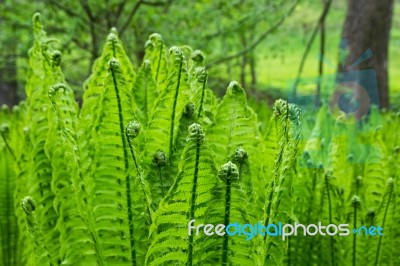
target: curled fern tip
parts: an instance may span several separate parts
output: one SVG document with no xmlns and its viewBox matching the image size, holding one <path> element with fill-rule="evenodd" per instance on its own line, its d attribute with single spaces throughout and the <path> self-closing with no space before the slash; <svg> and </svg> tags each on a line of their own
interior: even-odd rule
<svg viewBox="0 0 400 266">
<path fill-rule="evenodd" d="M 126 127 L 126 134 L 129 139 L 133 139 L 137 137 L 139 135 L 141 128 L 141 124 L 137 121 L 132 121 L 128 123 Z"/>
<path fill-rule="evenodd" d="M 236 165 L 230 161 L 229 162 L 225 164 L 221 167 L 219 171 L 218 176 L 220 179 L 225 180 L 228 176 L 231 178 L 235 179 L 239 179 L 239 171 Z"/>
<path fill-rule="evenodd" d="M 205 57 L 201 50 L 196 50 L 192 53 L 191 58 L 192 60 L 197 63 L 203 63 L 205 59 Z"/>
<path fill-rule="evenodd" d="M 53 52 L 51 62 L 52 60 L 52 65 L 57 67 L 61 65 L 62 53 L 59 51 L 57 50 Z"/>
<path fill-rule="evenodd" d="M 193 114 L 195 110 L 195 106 L 194 103 L 190 102 L 188 102 L 185 106 L 183 113 L 185 116 L 185 117 L 189 118 L 192 117 Z"/>
<path fill-rule="evenodd" d="M 204 133 L 203 129 L 200 124 L 195 123 L 191 125 L 188 128 L 189 133 L 189 137 L 196 137 L 200 140 L 203 140 L 205 136 Z"/>
<path fill-rule="evenodd" d="M 25 213 L 28 215 L 32 214 L 33 210 L 34 212 L 36 208 L 35 203 L 32 197 L 28 196 L 25 196 L 21 201 L 21 205 Z"/>
<path fill-rule="evenodd" d="M 158 166 L 162 167 L 160 166 L 165 166 L 167 162 L 167 157 L 164 151 L 160 149 L 158 150 L 157 150 L 153 157 L 153 162 Z"/>
</svg>

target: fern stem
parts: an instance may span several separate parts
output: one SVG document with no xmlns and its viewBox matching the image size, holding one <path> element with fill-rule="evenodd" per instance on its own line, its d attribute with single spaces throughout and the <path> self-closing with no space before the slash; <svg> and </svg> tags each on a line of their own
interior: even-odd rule
<svg viewBox="0 0 400 266">
<path fill-rule="evenodd" d="M 137 161 L 134 151 L 133 146 L 128 135 L 128 131 L 126 131 L 126 137 L 128 140 L 129 147 L 131 154 L 131 156 L 135 166 L 136 172 L 139 178 L 142 179 L 141 173 Z M 146 193 L 144 189 L 143 190 L 144 198 L 145 198 L 147 202 L 146 207 L 147 212 L 148 216 L 150 219 L 150 224 L 152 223 L 150 207 L 149 206 L 149 201 L 146 195 Z"/>
<path fill-rule="evenodd" d="M 275 183 L 279 177 L 279 170 L 282 163 L 284 151 L 284 146 L 286 145 L 281 145 L 277 155 L 277 158 L 274 165 L 274 178 L 272 179 L 271 186 L 271 190 L 268 201 L 268 205 L 266 214 L 267 216 L 266 220 L 264 224 L 267 225 L 269 224 L 272 208 L 272 204 L 275 188 Z M 287 132 L 288 131 L 287 127 L 288 127 L 287 123 L 283 123 L 282 133 L 282 138 L 284 138 L 284 144 L 288 143 L 289 139 Z M 279 198 L 281 194 L 279 193 L 282 191 L 278 191 L 278 196 L 275 197 L 279 200 L 278 201 L 276 205 L 275 210 L 279 207 L 280 203 Z M 265 234 L 264 239 L 266 239 L 268 234 Z M 284 179 L 283 179 L 281 183 L 281 185 L 283 185 Z M 271 245 L 268 245 L 268 249 L 269 247 Z M 284 119 L 287 121 L 287 118 Z M 268 259 L 269 255 L 267 255 Z"/>
<path fill-rule="evenodd" d="M 311 172 L 312 172 L 313 180 L 312 178 L 311 196 L 308 205 L 307 216 L 306 217 L 307 224 L 310 224 L 311 222 L 312 210 L 315 209 L 315 203 L 314 205 L 315 195 L 315 190 L 317 182 L 317 172 L 314 168 Z M 310 249 L 309 257 L 308 261 L 312 261 L 312 255 L 311 255 L 314 249 L 314 245 L 315 245 L 314 241 L 311 241 L 309 244 L 309 251 Z M 298 242 L 296 246 L 296 250 L 295 254 L 299 254 L 299 244 Z M 297 264 L 297 259 L 296 262 Z"/>
<path fill-rule="evenodd" d="M 329 224 L 331 224 L 333 223 L 332 218 L 332 206 L 330 193 L 329 182 L 329 174 L 328 172 L 325 176 L 325 184 L 327 193 L 328 203 L 329 220 Z M 330 237 L 330 245 L 331 261 L 331 265 L 334 266 L 335 266 L 334 248 L 334 244 L 333 239 L 334 238 Z"/>
<path fill-rule="evenodd" d="M 163 197 L 165 196 L 163 184 L 162 171 L 162 170 L 161 166 L 158 166 L 158 171 L 159 177 L 161 188 L 162 197 Z"/>
<path fill-rule="evenodd" d="M 198 118 L 202 117 L 201 116 L 201 114 L 203 106 L 205 91 L 207 78 L 207 74 L 205 74 L 205 75 L 202 87 L 202 93 L 199 109 L 198 114 Z"/>
<path fill-rule="evenodd" d="M 383 219 L 382 224 L 382 228 L 384 228 L 387 216 L 388 211 L 392 196 L 393 190 L 392 188 L 389 193 L 389 196 L 388 201 L 386 205 Z M 377 249 L 375 262 L 375 266 L 378 266 L 379 259 L 381 246 L 382 240 L 382 235 L 380 235 L 379 238 Z M 391 182 L 393 182 L 392 180 Z"/>
<path fill-rule="evenodd" d="M 148 89 L 147 74 L 146 76 L 147 69 L 145 69 L 144 82 L 144 100 L 144 110 L 146 126 L 147 127 L 149 119 L 148 114 Z"/>
<path fill-rule="evenodd" d="M 131 192 L 130 177 L 129 173 L 126 173 L 126 187 L 128 222 L 131 252 L 131 259 L 132 265 L 136 265 L 136 255 L 134 243 L 133 230 L 133 222 L 132 207 Z M 115 69 L 111 68 L 111 72 L 112 76 L 117 100 L 118 108 L 119 122 L 122 142 L 123 146 L 124 156 L 125 170 L 127 171 L 129 167 L 128 156 L 127 152 L 126 137 L 124 133 L 124 128 L 121 102 L 117 83 L 114 70 Z"/>
<path fill-rule="evenodd" d="M 34 243 L 34 246 L 38 263 L 44 263 L 44 265 L 57 265 L 53 260 L 50 254 L 50 252 L 45 243 L 43 233 L 38 225 L 34 212 L 36 210 L 36 206 L 34 201 L 29 195 L 21 200 L 21 205 L 24 212 L 26 216 L 26 223 L 28 232 Z"/>
<path fill-rule="evenodd" d="M 288 252 L 287 257 L 287 266 L 290 266 L 291 264 L 291 248 L 292 242 L 291 238 L 288 238 L 288 247 L 287 254 Z"/>
<path fill-rule="evenodd" d="M 181 75 L 183 64 L 183 59 L 181 59 L 180 64 L 177 80 L 177 84 L 175 92 L 174 100 L 172 110 L 170 126 L 170 132 L 169 151 L 169 160 L 172 160 L 173 148 L 174 131 L 175 121 L 176 106 L 177 106 L 179 92 Z"/>
<path fill-rule="evenodd" d="M 230 209 L 231 189 L 231 180 L 232 182 L 231 174 L 231 170 L 229 167 L 228 170 L 226 180 L 226 189 L 225 200 L 226 206 L 225 204 L 224 220 L 224 224 L 227 226 L 230 222 Z M 222 264 L 223 266 L 228 265 L 227 261 L 228 255 L 227 257 L 228 249 L 228 235 L 226 234 L 224 235 L 223 244 Z"/>
<path fill-rule="evenodd" d="M 3 131 L 0 131 L 0 135 L 2 138 L 4 142 L 5 146 L 14 160 L 17 164 L 18 168 L 20 168 L 19 165 L 19 160 L 17 160 L 17 158 L 11 147 L 8 142 L 6 137 Z"/>
<path fill-rule="evenodd" d="M 273 193 L 274 195 L 275 187 L 275 182 L 279 177 L 279 170 L 282 164 L 284 152 L 285 145 L 289 142 L 289 137 L 287 133 L 288 131 L 288 123 L 286 122 L 283 124 L 282 131 L 282 137 L 284 140 L 285 144 L 280 146 L 280 150 L 278 152 L 274 167 L 274 177 L 271 184 L 272 186 L 271 192 L 269 200 L 269 203 L 267 215 L 267 219 L 265 224 L 268 225 L 270 219 L 269 219 L 272 207 Z M 277 197 L 278 201 L 275 208 L 276 209 L 278 208 L 280 204 L 280 200 L 279 199 L 281 194 L 280 190 Z M 286 104 L 287 112 L 286 117 L 284 118 L 287 122 L 288 120 L 288 107 Z M 282 179 L 282 181 L 280 185 L 283 185 L 284 179 Z M 282 173 L 285 174 L 285 168 Z"/>
<path fill-rule="evenodd" d="M 191 220 L 194 219 L 195 205 L 196 195 L 197 185 L 197 181 L 199 168 L 200 154 L 200 150 L 201 142 L 200 137 L 197 138 L 199 138 L 196 143 L 196 153 L 195 166 L 193 179 L 193 183 L 191 197 L 190 206 L 189 219 L 187 220 Z M 188 258 L 187 264 L 188 266 L 192 266 L 193 262 L 193 235 L 192 233 L 189 237 Z"/>
<path fill-rule="evenodd" d="M 268 205 L 266 209 L 266 218 L 264 222 L 264 225 L 268 225 L 270 220 L 272 205 L 272 201 L 274 193 L 275 180 L 272 180 L 270 185 L 271 189 L 271 191 L 269 195 L 268 201 Z M 264 242 L 266 239 L 268 234 L 265 234 L 264 237 Z"/>
<path fill-rule="evenodd" d="M 11 239 L 12 229 L 11 231 L 12 226 L 11 219 L 12 199 L 10 193 L 13 189 L 10 189 L 10 175 L 6 173 L 5 180 L 5 215 L 6 219 L 5 226 L 6 230 L 5 243 L 6 241 L 5 247 L 5 251 L 3 254 L 5 260 L 5 264 L 4 265 L 11 263 L 11 259 L 10 258 L 13 253 L 14 253 L 11 249 L 11 245 L 12 241 Z"/>
<path fill-rule="evenodd" d="M 160 69 L 162 54 L 164 45 L 161 45 L 161 47 L 158 60 L 157 67 L 156 78 L 156 82 L 158 82 L 159 71 Z"/>
<path fill-rule="evenodd" d="M 357 228 L 357 208 L 359 203 L 359 199 L 358 196 L 354 196 L 352 200 L 353 208 L 353 222 L 354 228 Z M 352 253 L 353 251 L 352 258 L 352 266 L 356 266 L 356 253 L 357 249 L 356 234 L 355 232 L 353 235 L 353 248 Z"/>
<path fill-rule="evenodd" d="M 354 234 L 353 237 L 353 256 L 352 265 L 355 266 L 356 266 L 356 234 Z M 357 212 L 356 207 L 354 207 L 354 228 L 356 228 L 356 220 Z"/>
<path fill-rule="evenodd" d="M 229 130 L 229 136 L 227 150 L 227 156 L 228 158 L 231 152 L 230 149 L 231 149 L 232 137 L 234 125 L 234 123 L 236 120 L 236 109 L 237 101 L 236 96 L 235 94 L 235 99 L 232 107 L 232 111 L 231 116 Z"/>
</svg>

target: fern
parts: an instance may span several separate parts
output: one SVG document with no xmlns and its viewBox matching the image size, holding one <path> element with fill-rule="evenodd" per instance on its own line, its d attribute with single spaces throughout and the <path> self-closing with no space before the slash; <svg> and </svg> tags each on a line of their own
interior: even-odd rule
<svg viewBox="0 0 400 266">
<path fill-rule="evenodd" d="M 109 34 L 101 55 L 94 63 L 91 75 L 84 85 L 83 103 L 80 116 L 82 122 L 80 127 L 91 128 L 94 123 L 90 121 L 95 121 L 98 108 L 105 90 L 104 87 L 104 83 L 107 72 L 106 65 L 112 58 L 116 58 L 121 64 L 121 71 L 126 80 L 128 89 L 132 87 L 135 78 L 135 74 L 131 63 L 125 52 L 121 42 L 118 37 L 115 29 L 112 29 L 110 34 Z"/>
<path fill-rule="evenodd" d="M 352 212 L 353 218 L 353 224 L 352 222 L 353 228 L 357 228 L 360 224 L 358 222 L 359 218 L 358 215 L 358 209 L 359 209 L 361 204 L 360 200 L 358 196 L 354 195 L 351 201 L 353 213 Z M 357 261 L 357 238 L 356 234 L 353 235 L 352 252 L 352 266 L 355 266 Z"/>
<path fill-rule="evenodd" d="M 196 69 L 190 71 L 194 73 L 190 76 L 194 79 L 191 84 L 192 88 L 191 90 L 192 92 L 190 97 L 196 108 L 197 117 L 206 127 L 210 126 L 215 119 L 214 111 L 217 105 L 217 100 L 214 94 L 208 86 L 208 73 L 204 67 L 196 67 Z"/>
<path fill-rule="evenodd" d="M 218 164 L 222 164 L 227 161 L 229 161 L 238 148 L 244 149 L 248 154 L 251 169 L 248 170 L 253 174 L 243 175 L 243 184 L 257 183 L 261 192 L 266 180 L 258 167 L 263 165 L 262 161 L 258 161 L 256 154 L 262 150 L 260 134 L 258 130 L 257 121 L 257 117 L 253 110 L 247 106 L 246 97 L 244 90 L 237 82 L 231 82 L 228 87 L 226 94 L 222 100 L 218 105 L 214 124 L 212 124 L 208 130 L 211 143 Z M 246 189 L 249 193 L 252 189 L 250 184 Z"/>
<path fill-rule="evenodd" d="M 108 72 L 105 82 L 105 90 L 101 104 L 101 111 L 96 122 L 96 131 L 95 136 L 96 144 L 95 163 L 93 171 L 94 186 L 91 190 L 92 203 L 96 229 L 99 235 L 104 251 L 104 256 L 106 263 L 118 264 L 130 262 L 134 265 L 139 264 L 141 260 L 143 245 L 140 244 L 142 232 L 134 232 L 133 214 L 132 204 L 143 206 L 140 202 L 133 202 L 132 196 L 141 194 L 139 187 L 134 187 L 130 170 L 130 160 L 128 142 L 125 133 L 125 125 L 135 118 L 130 103 L 130 90 L 124 78 L 119 62 L 115 59 L 111 59 L 108 64 Z"/>
<path fill-rule="evenodd" d="M 398 250 L 400 231 L 395 224 L 399 221 L 398 203 L 400 138 L 399 115 L 392 112 L 379 113 L 373 106 L 367 118 L 358 122 L 348 120 L 343 112 L 334 118 L 325 104 L 316 113 L 306 112 L 301 117 L 299 108 L 282 100 L 276 101 L 273 111 L 253 98 L 247 101 L 245 90 L 236 82 L 231 82 L 221 102 L 209 87 L 204 53 L 185 45 L 167 49 L 160 34 L 151 34 L 145 45 L 145 57 L 136 74 L 115 29 L 111 29 L 101 55 L 94 63 L 91 76 L 85 83 L 82 109 L 78 106 L 60 68 L 62 53 L 53 49 L 54 39 L 48 38 L 39 19 L 39 13 L 33 17 L 34 44 L 30 52 L 26 89 L 27 100 L 10 110 L 2 105 L 0 112 L 0 260 L 3 265 L 293 265 L 395 265 L 400 259 Z M 315 223 L 384 226 L 385 237 L 352 234 L 348 237 L 336 236 L 294 237 L 252 236 L 254 228 L 244 228 L 245 233 L 234 236 L 189 232 L 187 224 L 194 219 L 194 224 L 264 224 L 297 222 L 297 217 L 305 224 Z"/>
<path fill-rule="evenodd" d="M 168 66 L 167 49 L 165 46 L 161 35 L 157 33 L 154 33 L 149 36 L 149 40 L 146 42 L 145 46 L 146 50 L 145 55 L 145 59 L 150 61 L 152 73 L 153 73 L 153 77 L 156 82 L 159 89 L 163 89 L 168 76 Z"/>
<path fill-rule="evenodd" d="M 30 71 L 28 79 L 27 92 L 27 97 L 28 105 L 26 121 L 29 129 L 29 140 L 32 145 L 32 149 L 28 151 L 29 157 L 26 171 L 28 175 L 28 194 L 35 198 L 37 205 L 37 214 L 40 228 L 44 234 L 45 245 L 49 248 L 50 255 L 54 261 L 58 261 L 59 257 L 58 251 L 59 249 L 59 230 L 55 227 L 58 217 L 53 207 L 54 194 L 51 190 L 51 185 L 52 173 L 51 164 L 45 153 L 44 146 L 47 137 L 48 129 L 48 124 L 47 113 L 50 106 L 48 99 L 48 90 L 54 83 L 63 81 L 63 77 L 59 66 L 60 60 L 60 53 L 52 51 L 45 33 L 39 19 L 39 15 L 37 13 L 33 19 L 35 38 L 35 45 L 29 52 L 30 56 Z"/>
<path fill-rule="evenodd" d="M 296 220 L 293 213 L 292 190 L 292 185 L 296 170 L 296 157 L 300 131 L 300 111 L 297 107 L 282 100 L 278 100 L 275 104 L 274 109 L 274 115 L 277 121 L 279 141 L 279 148 L 276 155 L 273 177 L 267 191 L 265 209 L 264 224 L 274 223 L 279 221 L 283 223 L 287 223 Z M 285 254 L 287 249 L 287 242 L 282 241 L 281 239 L 269 238 L 265 235 L 265 258 L 264 265 L 270 263 L 280 265 L 283 263 L 284 256 L 281 254 Z"/>
<path fill-rule="evenodd" d="M 257 141 L 259 137 L 257 129 L 256 115 L 252 109 L 247 106 L 245 93 L 242 87 L 236 82 L 231 82 L 228 87 L 226 94 L 222 100 L 218 105 L 215 123 L 209 128 L 209 137 L 212 142 L 213 149 L 216 155 L 216 159 L 217 163 L 221 164 L 225 161 L 229 160 L 230 157 L 239 146 L 249 151 L 250 156 L 255 149 Z"/>
<path fill-rule="evenodd" d="M 49 115 L 50 127 L 48 136 L 45 147 L 46 152 L 52 163 L 52 190 L 55 195 L 54 202 L 54 207 L 59 216 L 57 226 L 60 231 L 60 257 L 62 265 L 75 265 L 102 264 L 102 259 L 98 260 L 97 256 L 102 256 L 102 251 L 99 247 L 97 234 L 93 230 L 93 221 L 86 219 L 91 216 L 88 211 L 86 190 L 87 186 L 84 181 L 80 172 L 79 165 L 79 156 L 76 133 L 78 109 L 72 90 L 62 83 L 56 85 L 51 88 L 49 94 L 54 110 L 49 109 Z M 70 175 L 72 178 L 65 178 Z"/>
<path fill-rule="evenodd" d="M 180 119 L 188 99 L 187 93 L 189 88 L 186 62 L 182 52 L 176 47 L 170 48 L 171 57 L 173 62 L 170 68 L 166 87 L 156 100 L 154 110 L 148 128 L 146 132 L 144 150 L 143 154 L 144 158 L 144 164 L 147 175 L 146 180 L 151 184 L 161 176 L 164 181 L 163 184 L 164 189 L 166 192 L 173 181 L 175 171 L 170 174 L 173 165 L 174 147 L 178 132 Z M 166 163 L 161 165 L 155 164 L 153 159 L 160 150 L 166 154 Z M 159 202 L 159 194 L 157 192 L 152 200 L 155 203 Z M 160 169 L 162 173 L 160 176 Z"/>
<path fill-rule="evenodd" d="M 174 141 L 177 133 L 178 122 L 188 98 L 188 78 L 186 61 L 181 50 L 176 47 L 171 47 L 170 52 L 172 61 L 168 79 L 166 85 L 165 89 L 160 95 L 156 101 L 154 111 L 146 134 L 146 138 L 152 138 L 152 141 L 146 139 L 146 146 L 145 148 L 146 156 L 152 156 L 156 151 L 162 147 L 165 147 L 168 160 L 172 158 Z"/>
<path fill-rule="evenodd" d="M 217 171 L 208 144 L 204 139 L 205 138 L 203 130 L 199 124 L 194 124 L 189 127 L 188 141 L 182 155 L 180 166 L 180 171 L 174 183 L 166 195 L 161 202 L 159 207 L 154 216 L 154 220 L 150 230 L 150 234 L 152 241 L 150 246 L 146 255 L 146 265 L 164 265 L 172 263 L 180 265 L 184 264 L 189 265 L 203 265 L 207 264 L 208 252 L 212 252 L 211 246 L 219 239 L 208 238 L 204 235 L 194 236 L 193 234 L 189 235 L 186 225 L 190 220 L 195 219 L 196 223 L 205 223 L 209 201 L 213 199 L 213 191 L 218 184 Z"/>
<path fill-rule="evenodd" d="M 50 253 L 48 248 L 45 244 L 46 242 L 36 220 L 36 214 L 35 216 L 36 207 L 35 203 L 31 197 L 27 196 L 21 200 L 21 205 L 26 215 L 26 224 L 27 228 L 35 247 L 36 256 L 35 261 L 35 265 L 45 265 L 43 266 L 52 265 L 56 265 Z"/>
<path fill-rule="evenodd" d="M 388 233 L 386 235 L 395 233 L 393 229 L 397 226 L 390 222 L 394 220 L 393 217 L 394 212 L 390 212 L 392 206 L 393 211 L 394 185 L 394 181 L 392 177 L 387 180 L 387 186 L 385 194 L 383 196 L 381 204 L 379 210 L 380 226 L 385 229 Z M 392 258 L 390 253 L 385 250 L 391 251 L 392 244 L 389 238 L 386 242 L 380 234 L 379 239 L 377 244 L 375 256 L 375 260 L 374 264 L 375 266 L 383 264 L 392 264 L 398 259 Z"/>
<path fill-rule="evenodd" d="M 17 218 L 14 213 L 14 204 L 13 191 L 15 190 L 16 182 L 16 176 L 17 172 L 14 166 L 16 162 L 16 156 L 11 148 L 9 143 L 10 139 L 10 129 L 8 124 L 0 124 L 0 152 L 2 155 L 0 158 L 0 203 L 0 241 L 1 245 L 0 256 L 0 260 L 3 265 L 19 265 L 18 250 L 18 237 Z"/>
<path fill-rule="evenodd" d="M 95 143 L 92 142 L 97 129 L 95 126 L 99 116 L 101 107 L 101 102 L 105 92 L 105 86 L 106 78 L 108 74 L 107 67 L 108 62 L 113 58 L 116 58 L 120 64 L 120 70 L 124 78 L 128 90 L 132 89 L 135 76 L 132 65 L 124 50 L 123 46 L 118 37 L 115 29 L 112 29 L 108 36 L 101 55 L 95 62 L 92 68 L 92 74 L 84 84 L 83 103 L 79 113 L 78 141 L 81 157 L 81 166 L 84 178 L 84 179 L 88 181 L 92 179 L 92 174 L 91 170 L 95 153 Z"/>
<path fill-rule="evenodd" d="M 136 112 L 146 128 L 149 122 L 151 114 L 154 108 L 154 102 L 160 91 L 152 75 L 150 62 L 149 60 L 145 60 L 139 69 L 138 73 L 133 89 L 134 96 L 136 104 L 143 108 L 138 108 Z"/>
<path fill-rule="evenodd" d="M 240 170 L 236 165 L 231 162 L 228 162 L 221 167 L 218 176 L 223 182 L 222 197 L 225 198 L 223 203 L 224 209 L 223 213 L 224 223 L 226 226 L 234 222 L 241 224 L 250 224 L 249 210 L 251 205 L 249 201 L 246 200 L 247 191 L 243 189 L 244 183 L 245 181 L 240 174 Z M 255 265 L 255 258 L 251 251 L 252 250 L 251 237 L 237 236 L 229 237 L 226 233 L 223 237 L 223 243 L 221 251 L 221 265 Z"/>
</svg>

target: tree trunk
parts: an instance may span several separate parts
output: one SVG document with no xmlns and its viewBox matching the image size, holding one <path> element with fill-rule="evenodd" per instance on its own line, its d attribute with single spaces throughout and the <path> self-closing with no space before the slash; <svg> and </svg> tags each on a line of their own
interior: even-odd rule
<svg viewBox="0 0 400 266">
<path fill-rule="evenodd" d="M 5 54 L 3 58 L 4 65 L 0 67 L 0 105 L 5 104 L 11 107 L 18 103 L 18 99 L 17 90 L 18 86 L 17 77 L 17 69 L 16 62 L 15 45 L 10 45 L 7 51 L 12 53 L 10 54 Z"/>
<path fill-rule="evenodd" d="M 254 53 L 254 51 L 251 51 L 249 55 L 250 60 L 249 62 L 251 77 L 251 89 L 254 94 L 257 90 L 257 81 L 256 64 L 256 59 Z"/>
<path fill-rule="evenodd" d="M 243 88 L 247 89 L 246 76 L 246 67 L 248 63 L 248 56 L 246 52 L 242 57 L 240 73 L 240 81 Z M 245 48 L 247 47 L 247 42 L 245 34 L 246 33 L 242 33 L 240 36 L 242 47 Z"/>
<path fill-rule="evenodd" d="M 18 41 L 16 37 L 12 33 L 8 33 L 6 31 L 1 33 L 0 40 L 0 47 L 1 45 L 0 54 L 0 106 L 5 104 L 11 107 L 18 103 L 18 97 L 17 90 L 18 86 L 17 75 L 17 45 Z M 0 15 L 0 24 L 6 24 L 5 18 Z M 4 4 L 4 0 L 0 0 L 0 5 Z M 16 28 L 15 30 L 12 26 L 11 29 L 15 32 Z"/>
<path fill-rule="evenodd" d="M 380 108 L 389 108 L 389 100 L 388 73 L 387 69 L 388 65 L 388 47 L 393 9 L 393 0 L 348 0 L 348 9 L 346 18 L 343 29 L 342 36 L 347 46 L 347 54 L 342 65 L 339 66 L 339 72 L 345 72 L 352 71 L 356 73 L 362 73 L 359 71 L 371 69 L 376 72 L 377 86 Z M 373 57 L 363 60 L 359 57 L 369 49 L 372 51 Z M 361 75 L 354 75 L 357 83 L 362 84 L 366 76 Z M 376 99 L 371 99 L 372 102 L 379 101 Z"/>
</svg>

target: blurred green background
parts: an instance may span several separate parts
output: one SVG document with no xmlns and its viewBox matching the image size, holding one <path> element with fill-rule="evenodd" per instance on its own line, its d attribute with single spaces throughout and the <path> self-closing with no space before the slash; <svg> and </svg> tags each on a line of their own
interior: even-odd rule
<svg viewBox="0 0 400 266">
<path fill-rule="evenodd" d="M 239 80 L 253 98 L 270 103 L 276 98 L 287 96 L 288 83 L 297 77 L 302 57 L 327 0 L 285 0 L 213 1 L 209 0 L 193 1 L 171 0 L 149 1 L 107 0 L 41 0 L 37 1 L 17 0 L 2 0 L 0 11 L 0 103 L 12 105 L 24 98 L 23 91 L 26 75 L 28 51 L 32 44 L 31 18 L 33 13 L 39 11 L 42 15 L 44 26 L 49 35 L 58 39 L 57 48 L 63 52 L 62 67 L 68 82 L 75 91 L 78 98 L 82 95 L 82 84 L 89 75 L 93 61 L 99 56 L 106 37 L 111 27 L 116 27 L 134 66 L 139 67 L 144 54 L 144 44 L 150 34 L 156 32 L 161 34 L 167 46 L 176 45 L 180 46 L 187 45 L 203 51 L 207 56 L 210 84 L 217 94 L 222 94 L 230 80 Z M 324 74 L 334 74 L 338 69 L 339 47 L 348 5 L 347 0 L 333 0 L 325 20 L 325 37 Z M 390 99 L 392 108 L 398 109 L 400 89 L 400 7 L 399 0 L 395 0 L 389 43 L 388 64 Z M 315 77 L 319 76 L 320 46 L 320 30 L 318 32 L 307 56 L 301 78 Z"/>
</svg>

